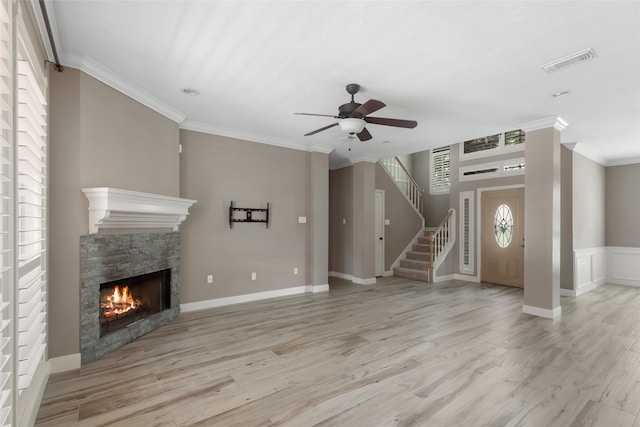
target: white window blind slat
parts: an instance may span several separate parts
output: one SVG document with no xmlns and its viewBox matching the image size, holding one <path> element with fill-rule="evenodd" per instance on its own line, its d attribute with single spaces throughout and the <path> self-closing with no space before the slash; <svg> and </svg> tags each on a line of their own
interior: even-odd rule
<svg viewBox="0 0 640 427">
<path fill-rule="evenodd" d="M 21 332 L 24 338 L 23 342 L 19 343 L 19 352 L 18 356 L 20 361 L 28 361 L 32 354 L 38 351 L 38 347 L 44 344 L 45 334 L 44 334 L 46 326 L 45 319 L 46 314 L 44 312 L 36 314 L 38 315 L 28 321 L 32 323 L 29 328 Z M 38 308 L 44 307 L 44 303 L 38 305 Z M 25 374 L 27 372 L 21 369 L 21 374 Z M 23 366 L 27 366 L 25 363 Z"/>
<path fill-rule="evenodd" d="M 32 296 L 32 298 L 25 302 L 20 304 L 21 306 L 20 308 L 26 316 L 19 319 L 19 332 L 27 332 L 31 328 L 33 324 L 41 313 L 38 312 L 42 307 L 44 297 L 44 293 L 39 290 Z"/>
<path fill-rule="evenodd" d="M 18 104 L 18 117 L 27 119 L 32 122 L 33 126 L 37 129 L 42 129 L 43 137 L 46 133 L 46 111 L 43 105 L 37 105 L 35 100 L 27 94 L 24 95 L 29 98 Z"/>
<path fill-rule="evenodd" d="M 18 134 L 17 167 L 18 209 L 19 215 L 17 219 L 18 277 L 18 387 L 19 393 L 28 388 L 43 359 L 46 349 L 46 228 L 47 162 L 46 153 L 47 135 L 45 79 L 27 60 L 18 60 L 17 126 Z"/>
<path fill-rule="evenodd" d="M 2 232 L 0 236 L 0 378 L 0 426 L 11 425 L 13 421 L 13 365 L 14 357 L 13 306 L 14 268 L 13 234 L 14 226 L 13 216 L 14 206 L 14 183 L 13 179 L 14 167 L 14 148 L 13 131 L 14 127 L 13 94 L 13 15 L 12 10 L 13 2 L 9 0 L 0 0 L 0 165 L 0 212 Z"/>
<path fill-rule="evenodd" d="M 35 351 L 29 354 L 29 359 L 21 360 L 19 365 L 18 382 L 18 387 L 19 391 L 27 388 L 36 372 L 39 365 L 44 362 L 43 356 L 46 349 L 43 343 L 34 349 Z"/>
</svg>

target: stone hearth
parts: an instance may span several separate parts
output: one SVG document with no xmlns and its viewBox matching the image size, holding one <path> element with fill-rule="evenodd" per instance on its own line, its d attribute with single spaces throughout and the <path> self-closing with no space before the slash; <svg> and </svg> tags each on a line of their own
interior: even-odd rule
<svg viewBox="0 0 640 427">
<path fill-rule="evenodd" d="M 80 280 L 81 306 L 80 310 L 81 320 L 80 340 L 82 365 L 102 357 L 106 354 L 173 320 L 178 316 L 180 308 L 180 232 L 164 233 L 127 234 L 107 235 L 94 234 L 81 237 L 81 265 Z M 124 328 L 100 337 L 99 315 L 100 284 L 154 272 L 165 269 L 171 269 L 170 301 L 169 308 L 128 325 Z"/>
</svg>

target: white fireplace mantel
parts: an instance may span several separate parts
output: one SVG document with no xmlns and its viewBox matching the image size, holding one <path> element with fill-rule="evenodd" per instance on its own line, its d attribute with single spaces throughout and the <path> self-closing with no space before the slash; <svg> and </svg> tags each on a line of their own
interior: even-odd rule
<svg viewBox="0 0 640 427">
<path fill-rule="evenodd" d="M 89 234 L 95 234 L 100 229 L 110 228 L 114 229 L 139 228 L 170 228 L 174 231 L 178 231 L 180 225 L 189 213 L 188 210 L 197 200 L 192 200 L 155 194 L 145 193 L 106 187 L 81 189 L 89 201 Z"/>
</svg>

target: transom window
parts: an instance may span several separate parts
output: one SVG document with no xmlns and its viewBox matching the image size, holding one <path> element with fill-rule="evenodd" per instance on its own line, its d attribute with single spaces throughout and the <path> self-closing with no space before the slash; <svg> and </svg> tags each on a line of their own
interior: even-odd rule
<svg viewBox="0 0 640 427">
<path fill-rule="evenodd" d="M 516 129 L 502 133 L 486 136 L 465 141 L 461 143 L 460 156 L 461 161 L 487 157 L 516 152 L 524 150 L 524 145 L 526 136 L 524 131 L 520 129 Z"/>
</svg>

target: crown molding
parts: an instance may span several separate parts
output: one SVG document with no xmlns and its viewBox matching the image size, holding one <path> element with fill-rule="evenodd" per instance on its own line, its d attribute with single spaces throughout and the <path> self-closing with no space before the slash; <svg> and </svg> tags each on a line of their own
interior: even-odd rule
<svg viewBox="0 0 640 427">
<path fill-rule="evenodd" d="M 548 128 L 553 128 L 561 132 L 570 124 L 564 120 L 560 117 L 556 116 L 552 116 L 525 123 L 518 125 L 518 128 L 526 132 L 529 132 L 541 129 Z"/>
<path fill-rule="evenodd" d="M 571 151 L 573 151 L 575 147 L 577 144 L 577 142 L 561 142 L 561 146 L 562 145 Z"/>
<path fill-rule="evenodd" d="M 334 149 L 330 147 L 308 146 L 288 140 L 269 136 L 261 135 L 235 129 L 218 126 L 198 121 L 187 120 L 180 124 L 181 129 L 189 130 L 231 138 L 258 143 L 309 152 L 314 151 L 328 154 Z"/>
<path fill-rule="evenodd" d="M 583 144 L 576 142 L 574 146 L 573 151 L 599 164 L 603 166 L 609 166 L 608 162 L 603 158 L 587 147 Z"/>
<path fill-rule="evenodd" d="M 351 163 L 354 164 L 363 162 L 370 163 L 377 163 L 379 159 L 370 157 L 358 157 L 360 158 L 355 158 L 351 159 Z"/>
<path fill-rule="evenodd" d="M 630 158 L 620 159 L 609 161 L 604 165 L 608 167 L 613 166 L 620 166 L 634 164 L 640 164 L 640 157 L 632 157 Z"/>
<path fill-rule="evenodd" d="M 185 120 L 186 115 L 160 100 L 96 61 L 90 57 L 85 55 L 76 55 L 63 52 L 60 56 L 61 62 L 65 65 L 77 68 L 89 75 L 135 100 L 175 122 L 179 124 Z"/>
<path fill-rule="evenodd" d="M 324 154 L 328 154 L 332 152 L 335 148 L 314 145 L 310 145 L 308 149 L 308 151 L 312 152 L 316 152 Z"/>
</svg>

